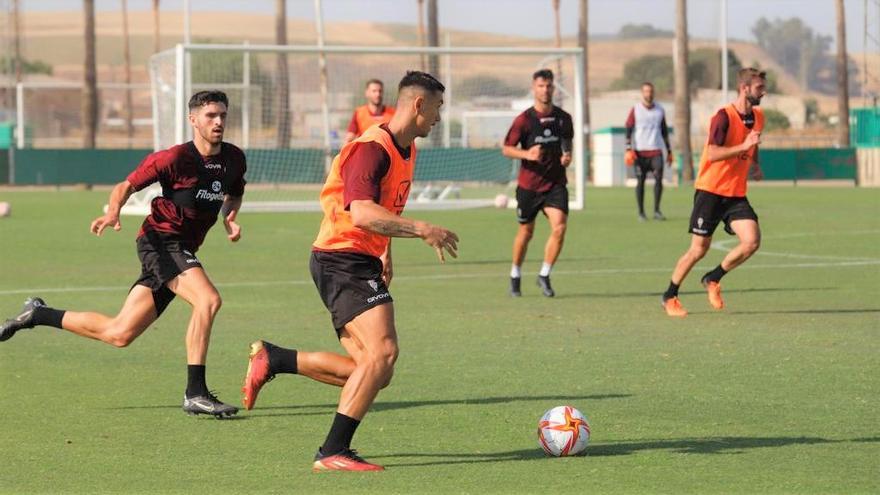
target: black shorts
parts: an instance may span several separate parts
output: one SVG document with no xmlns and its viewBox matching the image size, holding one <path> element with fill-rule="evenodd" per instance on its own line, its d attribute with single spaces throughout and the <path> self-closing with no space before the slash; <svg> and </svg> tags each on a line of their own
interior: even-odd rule
<svg viewBox="0 0 880 495">
<path fill-rule="evenodd" d="M 735 234 L 730 226 L 731 221 L 747 219 L 758 221 L 758 217 L 746 197 L 727 197 L 701 190 L 695 190 L 694 205 L 690 221 L 689 232 L 693 234 L 705 237 L 711 237 L 720 222 L 724 222 L 726 232 L 731 235 Z"/>
<path fill-rule="evenodd" d="M 534 222 L 538 213 L 546 207 L 550 207 L 558 209 L 567 215 L 569 211 L 569 197 L 567 188 L 565 184 L 556 184 L 549 190 L 545 192 L 537 192 L 517 187 L 516 191 L 517 209 L 517 219 L 520 224 L 528 224 Z"/>
<path fill-rule="evenodd" d="M 635 163 L 634 172 L 637 178 L 641 179 L 651 174 L 656 178 L 663 179 L 664 163 L 662 154 L 650 157 L 638 157 Z"/>
<path fill-rule="evenodd" d="M 313 251 L 310 260 L 310 271 L 323 303 L 330 312 L 333 325 L 338 336 L 346 324 L 367 310 L 380 305 L 394 302 L 382 277 L 383 265 L 380 259 L 369 255 L 354 253 Z"/>
<path fill-rule="evenodd" d="M 134 285 L 140 285 L 151 288 L 157 315 L 161 315 L 175 297 L 174 293 L 165 284 L 170 281 L 188 269 L 203 267 L 191 250 L 185 247 L 175 238 L 167 236 L 154 232 L 147 232 L 137 239 L 137 251 L 142 267 L 142 273 Z"/>
</svg>

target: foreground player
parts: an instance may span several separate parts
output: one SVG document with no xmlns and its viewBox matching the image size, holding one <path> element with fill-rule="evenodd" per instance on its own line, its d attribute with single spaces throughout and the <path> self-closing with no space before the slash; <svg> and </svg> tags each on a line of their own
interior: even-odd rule
<svg viewBox="0 0 880 495">
<path fill-rule="evenodd" d="M 371 79 L 366 83 L 364 95 L 367 101 L 366 104 L 356 108 L 351 118 L 343 144 L 347 144 L 365 132 L 370 127 L 376 124 L 388 123 L 396 110 L 392 107 L 383 104 L 384 94 L 384 84 L 381 80 L 375 79 Z"/>
<path fill-rule="evenodd" d="M 658 220 L 666 220 L 660 209 L 660 202 L 662 194 L 664 165 L 662 149 L 666 150 L 666 163 L 671 164 L 673 160 L 668 134 L 668 129 L 665 116 L 665 109 L 658 103 L 654 103 L 654 85 L 649 82 L 644 82 L 641 87 L 642 101 L 631 108 L 626 121 L 626 150 L 625 161 L 628 166 L 635 166 L 634 171 L 637 179 L 636 194 L 639 221 L 647 221 L 644 209 L 644 188 L 646 179 L 649 173 L 654 177 L 654 208 L 653 219 Z"/>
<path fill-rule="evenodd" d="M 719 110 L 712 119 L 708 138 L 701 159 L 689 230 L 692 234 L 691 247 L 678 261 L 673 273 L 669 287 L 662 297 L 662 305 L 669 316 L 682 317 L 687 315 L 678 298 L 679 287 L 693 266 L 704 257 L 710 247 L 713 234 L 720 221 L 725 223 L 725 231 L 738 237 L 739 245 L 729 252 L 718 266 L 704 275 L 700 281 L 707 291 L 710 304 L 716 310 L 723 309 L 720 281 L 724 275 L 751 257 L 759 249 L 761 235 L 757 216 L 746 197 L 748 179 L 750 172 L 754 180 L 761 180 L 763 176 L 757 157 L 761 134 L 764 124 L 764 115 L 758 106 L 766 91 L 766 73 L 752 68 L 744 68 L 738 72 L 738 96 L 735 101 Z"/>
<path fill-rule="evenodd" d="M 150 214 L 144 221 L 137 238 L 137 250 L 143 271 L 131 289 L 117 316 L 108 316 L 100 313 L 67 311 L 50 308 L 39 298 L 29 298 L 19 315 L 0 326 L 0 341 L 9 340 L 17 331 L 40 325 L 56 327 L 119 347 L 128 346 L 158 318 L 177 294 L 193 306 L 186 336 L 188 380 L 182 409 L 189 414 L 209 414 L 219 418 L 236 414 L 238 408 L 220 402 L 207 388 L 205 376 L 205 365 L 212 323 L 221 305 L 221 298 L 195 254 L 220 212 L 230 241 L 240 240 L 241 230 L 235 220 L 244 191 L 245 156 L 239 148 L 222 141 L 228 102 L 226 95 L 218 91 L 203 91 L 193 95 L 189 102 L 189 119 L 194 131 L 193 141 L 148 155 L 132 173 L 111 191 L 107 213 L 91 222 L 90 231 L 99 237 L 108 226 L 120 231 L 120 210 L 131 194 L 158 181 L 164 192 L 152 201 Z"/>
<path fill-rule="evenodd" d="M 324 217 L 310 258 L 310 270 L 319 293 L 329 311 L 340 342 L 348 355 L 325 352 L 306 352 L 282 348 L 263 341 L 252 342 L 248 368 L 243 388 L 243 402 L 247 409 L 253 408 L 261 387 L 278 373 L 299 374 L 320 382 L 342 387 L 341 397 L 333 423 L 324 443 L 317 451 L 313 471 L 380 471 L 383 467 L 363 461 L 350 446 L 353 435 L 380 390 L 390 383 L 398 351 L 392 300 L 388 288 L 392 275 L 390 237 L 420 238 L 436 250 L 441 262 L 445 261 L 444 250 L 455 258 L 458 238 L 455 233 L 441 227 L 400 217 L 409 195 L 416 156 L 415 137 L 426 137 L 439 118 L 445 87 L 428 73 L 408 72 L 400 82 L 396 113 L 389 123 L 369 128 L 364 135 L 344 147 L 334 160 L 331 170 L 320 196 Z"/>
<path fill-rule="evenodd" d="M 550 273 L 561 251 L 566 231 L 569 201 L 568 197 L 566 169 L 572 162 L 571 150 L 573 134 L 572 117 L 552 102 L 554 87 L 553 73 L 546 69 L 533 73 L 532 91 L 534 95 L 534 104 L 515 119 L 505 139 L 502 151 L 504 157 L 521 160 L 516 197 L 519 228 L 513 244 L 510 293 L 514 297 L 521 297 L 521 266 L 534 231 L 536 217 L 541 210 L 550 222 L 551 232 L 544 249 L 544 260 L 536 282 L 546 297 L 555 297 L 550 281 Z"/>
</svg>

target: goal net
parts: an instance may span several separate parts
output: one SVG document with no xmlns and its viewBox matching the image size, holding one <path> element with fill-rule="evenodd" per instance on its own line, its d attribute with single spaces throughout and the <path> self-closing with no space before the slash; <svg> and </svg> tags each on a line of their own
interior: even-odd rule
<svg viewBox="0 0 880 495">
<path fill-rule="evenodd" d="M 230 100 L 225 140 L 246 150 L 248 184 L 243 211 L 302 211 L 319 209 L 317 197 L 331 160 L 342 146 L 355 107 L 365 104 L 365 82 L 375 78 L 385 82 L 385 104 L 395 105 L 398 82 L 408 69 L 433 72 L 446 86 L 442 118 L 427 138 L 418 138 L 419 155 L 408 208 L 450 209 L 492 205 L 498 193 L 512 197 L 519 162 L 502 157 L 501 142 L 514 117 L 532 104 L 530 89 L 532 72 L 546 67 L 557 73 L 555 103 L 573 115 L 575 134 L 572 165 L 569 169 L 571 209 L 583 207 L 584 153 L 582 106 L 583 82 L 581 49 L 487 48 L 424 48 L 242 45 L 182 45 L 151 56 L 151 77 L 155 149 L 161 149 L 192 139 L 192 131 L 186 119 L 186 105 L 191 93 L 206 89 L 225 90 Z M 143 213 L 158 189 L 137 193 L 125 211 Z"/>
</svg>

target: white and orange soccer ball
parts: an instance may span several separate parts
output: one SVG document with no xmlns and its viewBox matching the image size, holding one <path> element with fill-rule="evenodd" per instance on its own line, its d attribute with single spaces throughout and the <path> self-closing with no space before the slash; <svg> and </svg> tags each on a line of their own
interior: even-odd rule
<svg viewBox="0 0 880 495">
<path fill-rule="evenodd" d="M 547 411 L 539 421 L 538 430 L 538 437 L 539 443 L 546 454 L 550 456 L 560 457 L 565 456 L 574 456 L 584 451 L 589 441 L 591 429 L 587 419 L 577 408 L 569 406 L 558 406 Z"/>
</svg>

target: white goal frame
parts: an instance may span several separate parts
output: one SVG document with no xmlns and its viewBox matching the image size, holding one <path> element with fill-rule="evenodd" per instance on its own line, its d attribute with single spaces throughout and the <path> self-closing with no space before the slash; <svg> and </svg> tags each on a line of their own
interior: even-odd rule
<svg viewBox="0 0 880 495">
<path fill-rule="evenodd" d="M 169 57 L 173 51 L 175 73 L 174 132 L 175 144 L 184 143 L 191 133 L 187 120 L 186 105 L 190 95 L 195 88 L 191 81 L 191 68 L 189 62 L 191 54 L 207 51 L 223 51 L 241 53 L 245 64 L 243 83 L 232 85 L 238 88 L 249 88 L 249 55 L 257 53 L 278 53 L 322 55 L 333 54 L 357 54 L 456 55 L 542 55 L 547 58 L 574 57 L 573 86 L 566 91 L 567 103 L 573 117 L 573 153 L 574 181 L 569 209 L 582 210 L 584 205 L 584 195 L 586 155 L 583 107 L 584 81 L 582 48 L 486 47 L 400 47 L 378 46 L 345 46 L 226 44 L 178 44 L 172 49 L 154 54 L 151 59 L 152 98 L 154 127 L 154 146 L 156 150 L 169 147 L 170 143 L 160 143 L 160 134 L 158 121 L 160 90 L 155 83 L 157 68 L 153 62 L 158 57 Z M 317 193 L 315 201 L 249 201 L 246 193 L 241 211 L 315 211 L 317 207 Z M 490 206 L 494 200 L 469 200 L 449 198 L 453 195 L 439 194 L 438 199 L 418 200 L 414 197 L 408 206 L 417 209 L 445 209 Z M 121 213 L 143 215 L 148 213 L 151 200 L 162 192 L 154 186 L 132 195 Z M 247 102 L 242 102 L 243 112 L 243 127 L 247 126 Z M 324 104 L 323 115 L 325 129 L 329 129 L 327 109 Z M 451 93 L 451 81 L 445 80 L 447 91 Z M 329 151 L 329 136 L 324 136 L 325 146 Z M 247 148 L 247 133 L 242 146 Z M 217 84 L 217 88 L 222 89 L 223 84 Z M 448 94 L 446 99 L 451 99 L 453 95 Z M 442 76 L 449 71 L 441 71 Z"/>
</svg>

